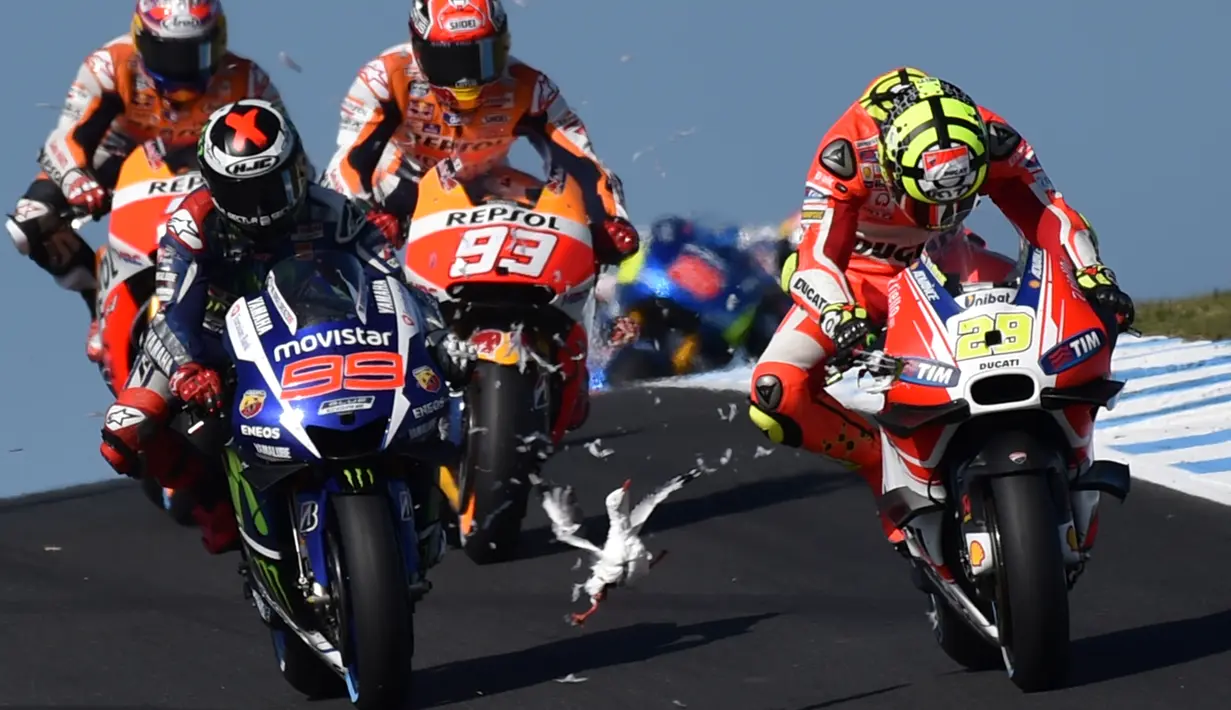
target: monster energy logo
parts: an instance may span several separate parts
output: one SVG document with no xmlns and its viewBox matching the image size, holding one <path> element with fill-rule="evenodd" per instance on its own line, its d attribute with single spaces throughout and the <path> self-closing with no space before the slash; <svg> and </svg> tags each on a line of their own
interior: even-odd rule
<svg viewBox="0 0 1231 710">
<path fill-rule="evenodd" d="M 345 469 L 343 473 L 349 486 L 354 489 L 360 489 L 375 483 L 375 479 L 373 470 L 369 468 L 364 468 L 360 469 Z"/>
<path fill-rule="evenodd" d="M 254 526 L 260 535 L 269 535 L 268 525 L 254 490 L 244 477 L 242 473 L 244 467 L 241 460 L 234 450 L 228 448 L 225 452 L 226 465 L 230 492 L 233 505 L 239 514 L 246 508 L 250 512 Z"/>
<path fill-rule="evenodd" d="M 275 601 L 290 614 L 291 607 L 289 598 L 280 580 L 280 573 L 277 565 L 258 557 L 251 558 L 252 566 L 259 571 L 264 579 L 267 590 L 275 597 Z"/>
</svg>

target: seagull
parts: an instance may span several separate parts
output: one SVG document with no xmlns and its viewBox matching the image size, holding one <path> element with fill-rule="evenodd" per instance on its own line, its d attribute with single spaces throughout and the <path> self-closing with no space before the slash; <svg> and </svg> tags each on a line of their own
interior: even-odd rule
<svg viewBox="0 0 1231 710">
<path fill-rule="evenodd" d="M 674 477 L 645 497 L 630 512 L 628 493 L 631 483 L 630 479 L 607 495 L 606 502 L 609 524 L 607 539 L 601 548 L 579 534 L 582 516 L 572 487 L 555 487 L 543 491 L 542 504 L 551 521 L 553 533 L 557 540 L 591 553 L 590 577 L 584 582 L 574 586 L 574 602 L 584 590 L 592 605 L 586 612 L 569 614 L 569 622 L 579 627 L 596 611 L 610 588 L 625 586 L 646 575 L 650 569 L 665 557 L 666 550 L 656 555 L 649 552 L 640 537 L 640 532 L 653 510 L 671 494 L 701 475 L 703 471 L 699 468 Z"/>
</svg>

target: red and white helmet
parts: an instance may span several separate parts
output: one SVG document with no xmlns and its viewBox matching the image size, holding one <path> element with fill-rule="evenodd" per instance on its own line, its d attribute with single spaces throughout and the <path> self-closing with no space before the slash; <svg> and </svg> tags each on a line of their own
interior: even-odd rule
<svg viewBox="0 0 1231 710">
<path fill-rule="evenodd" d="M 204 91 L 227 51 L 226 19 L 220 0 L 137 0 L 131 31 L 133 41 L 144 69 L 160 92 L 173 100 L 188 100 Z"/>
<path fill-rule="evenodd" d="M 472 110 L 480 105 L 483 89 L 502 78 L 507 66 L 510 44 L 507 18 L 501 0 L 413 0 L 409 24 L 412 46 L 420 69 L 438 97 L 445 103 L 460 110 Z"/>
</svg>

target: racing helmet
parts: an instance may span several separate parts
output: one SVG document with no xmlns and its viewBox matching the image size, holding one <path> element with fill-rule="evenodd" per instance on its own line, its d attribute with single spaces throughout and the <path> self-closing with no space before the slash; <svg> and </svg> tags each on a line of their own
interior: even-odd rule
<svg viewBox="0 0 1231 710">
<path fill-rule="evenodd" d="M 153 81 L 158 92 L 175 103 L 187 102 L 203 93 L 227 52 L 227 37 L 226 18 L 220 0 L 138 0 L 132 21 L 131 36 L 143 69 Z"/>
<path fill-rule="evenodd" d="M 881 123 L 878 158 L 885 181 L 895 201 L 921 228 L 934 230 L 951 228 L 961 223 L 974 207 L 988 172 L 988 132 L 977 105 L 955 85 L 933 77 L 911 78 L 909 85 L 896 92 L 892 108 Z"/>
<path fill-rule="evenodd" d="M 262 241 L 266 235 L 277 238 L 296 217 L 305 201 L 310 179 L 306 153 L 298 133 L 287 117 L 269 101 L 255 99 L 246 99 L 224 106 L 211 115 L 202 132 L 197 146 L 202 177 L 217 209 L 225 221 L 255 240 Z"/>
<path fill-rule="evenodd" d="M 483 90 L 503 77 L 507 66 L 510 46 L 507 17 L 501 0 L 413 0 L 409 25 L 412 47 L 420 70 L 437 97 L 448 106 L 464 112 L 480 106 Z"/>
</svg>

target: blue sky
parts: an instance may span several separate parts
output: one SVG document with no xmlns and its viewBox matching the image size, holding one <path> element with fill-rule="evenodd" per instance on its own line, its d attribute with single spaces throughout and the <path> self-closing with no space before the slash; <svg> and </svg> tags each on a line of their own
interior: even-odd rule
<svg viewBox="0 0 1231 710">
<path fill-rule="evenodd" d="M 698 212 L 750 223 L 775 223 L 798 206 L 809 161 L 821 135 L 874 75 L 906 63 L 948 78 L 1013 123 L 1034 145 L 1058 188 L 1096 224 L 1107 261 L 1135 297 L 1172 296 L 1228 285 L 1229 240 L 1214 208 L 1224 200 L 1223 111 L 1231 111 L 1223 43 L 1231 8 L 1216 0 L 1174 0 L 1165 5 L 1097 0 L 1036 0 L 1026 5 L 1005 2 L 847 3 L 795 0 L 767 4 L 726 0 L 507 0 L 517 57 L 551 74 L 588 124 L 600 155 L 622 176 L 636 223 L 667 212 Z M 95 451 L 100 420 L 87 414 L 107 407 L 110 397 L 83 355 L 85 308 L 9 247 L 0 245 L 0 277 L 9 304 L 0 318 L 5 334 L 0 363 L 7 405 L 0 413 L 0 495 L 105 477 L 110 473 Z M 231 49 L 263 63 L 280 87 L 319 167 L 332 152 L 339 103 L 358 68 L 382 49 L 405 39 L 409 0 L 356 0 L 310 3 L 285 0 L 230 0 Z M 130 0 L 62 0 L 10 8 L 15 33 L 0 49 L 10 75 L 4 124 L 10 157 L 0 175 L 0 199 L 8 212 L 35 172 L 34 156 L 57 114 L 39 103 L 60 103 L 82 58 L 129 26 Z M 971 221 L 998 246 L 1009 245 L 1007 226 L 989 203 Z M 283 50 L 304 69 L 296 74 L 277 60 Z M 97 225 L 85 233 L 95 244 L 105 233 Z"/>
</svg>

